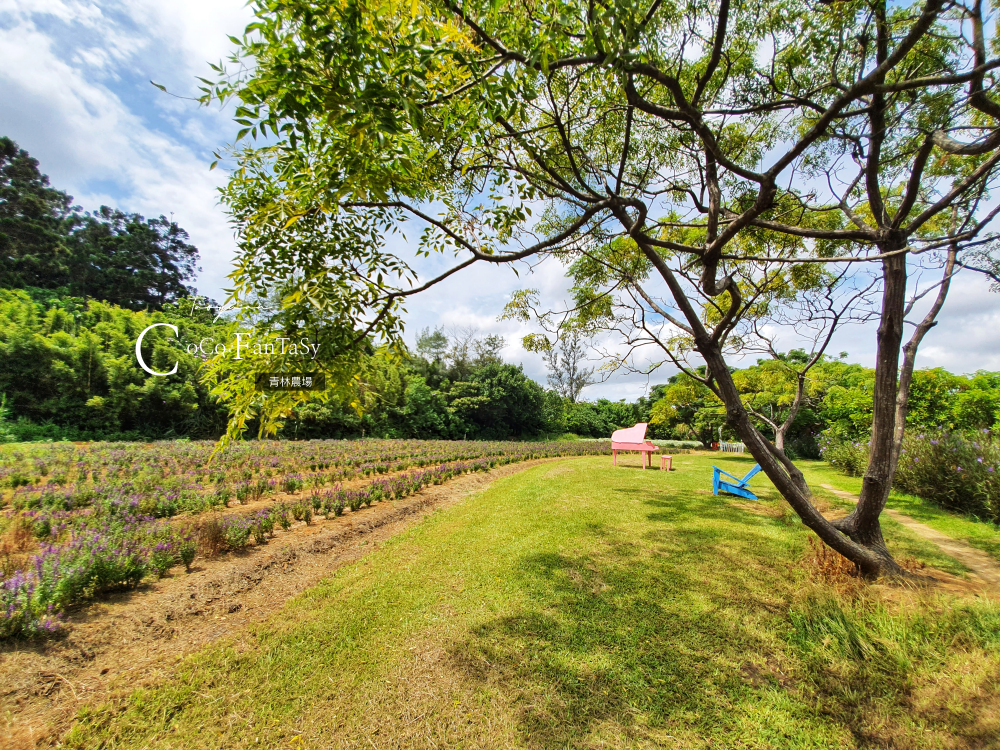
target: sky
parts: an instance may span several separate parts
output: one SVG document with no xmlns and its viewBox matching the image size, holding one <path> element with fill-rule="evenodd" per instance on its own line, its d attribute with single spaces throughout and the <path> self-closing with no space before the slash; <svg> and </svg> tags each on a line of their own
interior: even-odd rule
<svg viewBox="0 0 1000 750">
<path fill-rule="evenodd" d="M 223 169 L 209 170 L 213 152 L 235 136 L 231 108 L 202 107 L 186 98 L 197 95 L 197 76 L 211 77 L 208 63 L 221 61 L 232 47 L 226 35 L 239 35 L 253 16 L 242 0 L 0 0 L 0 134 L 10 137 L 39 160 L 54 186 L 73 195 L 76 203 L 89 211 L 105 204 L 150 216 L 166 215 L 184 228 L 200 251 L 203 271 L 195 284 L 201 293 L 221 299 L 236 248 L 232 229 L 217 199 L 217 189 L 226 179 Z M 541 357 L 520 348 L 521 336 L 539 330 L 524 324 L 496 320 L 513 290 L 532 286 L 554 304 L 565 298 L 567 285 L 558 265 L 546 264 L 529 277 L 482 266 L 451 278 L 432 292 L 409 302 L 407 318 L 411 341 L 421 328 L 471 326 L 506 337 L 505 359 L 524 365 L 527 374 L 544 384 L 545 370 Z M 1000 369 L 1000 299 L 980 277 L 958 275 L 938 325 L 926 337 L 918 355 L 918 367 L 944 367 L 957 373 Z M 584 390 L 584 398 L 635 399 L 653 383 L 664 382 L 673 371 L 664 369 L 650 377 L 620 374 Z M 850 361 L 874 365 L 875 323 L 846 329 L 833 341 L 831 352 L 848 351 Z M 151 86 L 150 80 L 167 87 L 174 97 Z M 787 334 L 784 349 L 794 344 Z"/>
</svg>

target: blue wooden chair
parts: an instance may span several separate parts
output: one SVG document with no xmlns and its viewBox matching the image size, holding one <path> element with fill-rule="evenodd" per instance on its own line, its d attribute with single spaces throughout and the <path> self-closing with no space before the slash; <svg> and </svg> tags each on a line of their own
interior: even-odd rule
<svg viewBox="0 0 1000 750">
<path fill-rule="evenodd" d="M 754 475 L 761 471 L 761 466 L 757 464 L 741 479 L 714 466 L 713 487 L 713 494 L 717 496 L 721 492 L 728 493 L 752 500 L 758 500 L 757 496 L 747 488 L 747 484 Z M 720 475 L 724 475 L 735 481 L 735 484 L 722 479 Z"/>
</svg>

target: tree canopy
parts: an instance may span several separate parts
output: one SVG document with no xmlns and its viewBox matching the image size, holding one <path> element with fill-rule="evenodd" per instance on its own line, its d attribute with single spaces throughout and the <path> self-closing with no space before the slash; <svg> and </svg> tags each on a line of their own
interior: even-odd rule
<svg viewBox="0 0 1000 750">
<path fill-rule="evenodd" d="M 943 305 L 953 274 L 966 267 L 992 274 L 993 208 L 987 197 L 1000 161 L 1000 108 L 991 93 L 1000 59 L 989 57 L 994 41 L 982 3 L 852 1 L 832 3 L 700 1 L 681 7 L 656 0 L 509 5 L 479 0 L 326 4 L 307 0 L 259 0 L 232 66 L 206 85 L 204 99 L 237 97 L 235 164 L 224 198 L 240 230 L 240 265 L 234 277 L 237 296 L 293 279 L 284 303 L 292 316 L 323 315 L 340 376 L 349 377 L 348 351 L 374 341 L 390 346 L 401 339 L 403 302 L 472 265 L 561 260 L 574 284 L 572 306 L 560 313 L 573 327 L 623 331 L 628 348 L 649 344 L 724 402 L 728 421 L 805 524 L 869 575 L 900 570 L 886 550 L 879 523 L 899 454 L 916 350 Z M 879 322 L 870 456 L 858 510 L 832 524 L 811 504 L 809 487 L 781 446 L 762 434 L 735 384 L 725 357 L 754 348 L 774 348 L 759 335 L 773 318 L 818 320 L 811 361 L 822 355 L 829 333 L 866 299 Z M 458 255 L 451 269 L 423 281 L 387 241 L 409 221 L 419 228 L 418 254 Z M 933 302 L 904 346 L 903 323 L 924 296 Z M 532 292 L 524 289 L 507 314 L 531 317 Z M 910 283 L 920 267 L 938 272 L 929 288 Z M 687 362 L 693 352 L 706 363 L 701 373 Z M 261 409 L 286 409 L 279 400 Z"/>
<path fill-rule="evenodd" d="M 0 285 L 7 287 L 47 287 L 54 280 L 65 280 L 68 267 L 67 228 L 74 214 L 71 196 L 50 186 L 48 177 L 40 173 L 38 162 L 8 138 L 0 136 Z"/>
<path fill-rule="evenodd" d="M 68 296 L 91 298 L 135 310 L 159 309 L 195 291 L 188 286 L 198 271 L 199 250 L 186 242 L 188 234 L 174 222 L 163 216 L 152 219 L 103 206 L 89 214 L 72 205 L 72 197 L 50 185 L 48 177 L 40 172 L 38 161 L 7 137 L 0 137 L 0 287 L 58 290 Z"/>
</svg>

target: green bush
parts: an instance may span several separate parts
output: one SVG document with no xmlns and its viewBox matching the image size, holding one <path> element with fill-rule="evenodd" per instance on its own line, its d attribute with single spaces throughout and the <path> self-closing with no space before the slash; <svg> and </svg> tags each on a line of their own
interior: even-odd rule
<svg viewBox="0 0 1000 750">
<path fill-rule="evenodd" d="M 148 564 L 151 573 L 160 578 L 164 576 L 177 562 L 177 557 L 172 547 L 167 544 L 160 544 L 151 552 Z"/>
<path fill-rule="evenodd" d="M 197 552 L 197 543 L 191 538 L 186 538 L 179 544 L 178 555 L 180 560 L 184 565 L 187 572 L 190 572 L 192 563 Z"/>
<path fill-rule="evenodd" d="M 254 525 L 247 519 L 241 516 L 230 516 L 222 520 L 222 533 L 223 539 L 227 547 L 232 550 L 237 550 L 242 549 L 248 545 L 250 536 Z"/>
<path fill-rule="evenodd" d="M 904 438 L 894 480 L 894 489 L 920 497 L 940 507 L 971 515 L 1000 525 L 1000 442 L 987 430 L 965 434 L 945 431 L 909 432 Z M 867 470 L 869 445 L 861 442 L 828 442 L 822 444 L 823 458 L 848 475 L 861 476 Z"/>
<path fill-rule="evenodd" d="M 9 414 L 0 431 L 17 442 L 79 440 L 137 441 L 185 435 L 215 436 L 224 429 L 226 413 L 198 377 L 201 360 L 188 352 L 185 345 L 206 338 L 221 338 L 224 328 L 212 326 L 211 318 L 200 314 L 193 317 L 185 306 L 167 305 L 162 312 L 136 312 L 92 299 L 54 298 L 38 301 L 25 291 L 0 289 L 0 392 L 6 396 L 5 409 Z M 179 340 L 168 328 L 153 328 L 144 337 L 147 361 L 155 369 L 168 370 L 177 362 L 177 374 L 156 378 L 141 369 L 133 354 L 137 335 L 150 325 L 161 321 L 179 326 Z"/>
<path fill-rule="evenodd" d="M 822 458 L 844 473 L 850 476 L 862 476 L 867 469 L 869 444 L 858 441 L 833 441 L 825 438 L 820 444 L 820 449 Z"/>
<path fill-rule="evenodd" d="M 287 506 L 281 503 L 274 511 L 278 524 L 283 530 L 287 531 L 291 525 L 291 521 L 289 517 Z"/>
<path fill-rule="evenodd" d="M 1000 444 L 987 430 L 966 435 L 941 431 L 905 436 L 895 477 L 895 487 L 900 490 L 918 496 L 939 506 L 1000 524 Z"/>
</svg>

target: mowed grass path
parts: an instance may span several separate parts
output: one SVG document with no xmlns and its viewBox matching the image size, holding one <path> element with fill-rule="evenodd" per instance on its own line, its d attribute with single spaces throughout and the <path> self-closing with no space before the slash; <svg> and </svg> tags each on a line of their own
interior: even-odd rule
<svg viewBox="0 0 1000 750">
<path fill-rule="evenodd" d="M 640 471 L 637 460 L 614 469 L 609 458 L 571 459 L 532 467 L 429 517 L 357 563 L 344 568 L 241 637 L 186 658 L 175 678 L 106 706 L 85 709 L 67 741 L 77 748 L 393 747 L 548 748 L 716 747 L 748 748 L 985 747 L 999 730 L 1000 610 L 991 602 L 965 602 L 881 585 L 847 595 L 810 580 L 802 560 L 808 534 L 761 475 L 754 482 L 763 499 L 758 505 L 711 495 L 711 462 L 745 470 L 752 462 L 725 457 L 677 456 L 675 472 Z M 897 527 L 889 540 L 917 554 L 932 553 Z"/>
</svg>

